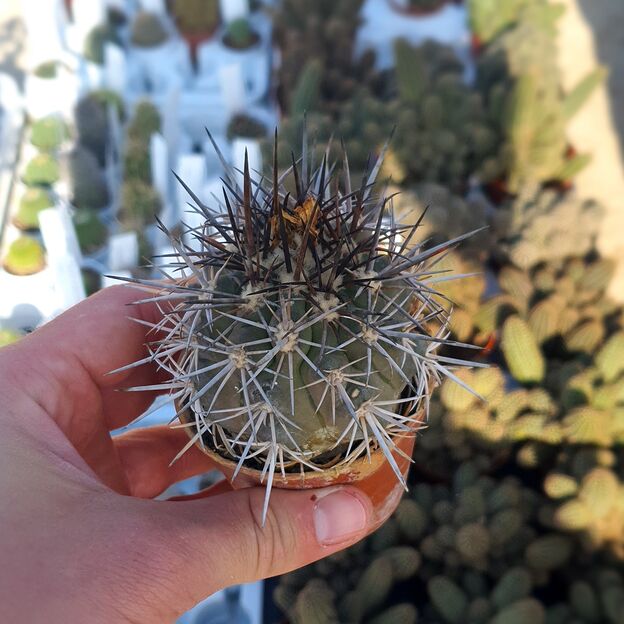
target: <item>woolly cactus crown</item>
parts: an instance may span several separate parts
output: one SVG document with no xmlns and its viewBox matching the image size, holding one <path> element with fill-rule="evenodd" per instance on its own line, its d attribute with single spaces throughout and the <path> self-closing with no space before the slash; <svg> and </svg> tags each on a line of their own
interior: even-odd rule
<svg viewBox="0 0 624 624">
<path fill-rule="evenodd" d="M 352 188 L 346 154 L 341 176 L 326 157 L 317 169 L 310 160 L 304 132 L 303 157 L 280 176 L 275 148 L 271 183 L 251 173 L 246 162 L 244 172 L 236 172 L 222 160 L 226 173 L 222 198 L 209 208 L 180 180 L 196 204 L 193 209 L 206 220 L 203 227 L 186 230 L 184 240 L 195 239 L 192 247 L 169 235 L 178 257 L 163 271 L 168 281 L 138 281 L 159 293 L 149 298 L 162 306 L 163 318 L 154 328 L 149 357 L 124 369 L 152 361 L 171 374 L 171 381 L 157 387 L 175 398 L 178 416 L 191 433 L 190 445 L 199 443 L 238 463 L 237 473 L 245 463 L 264 472 L 269 493 L 275 471 L 319 470 L 367 456 L 380 448 L 403 485 L 404 479 L 394 457 L 396 438 L 422 426 L 430 394 L 443 375 L 457 379 L 449 368 L 464 363 L 435 353 L 447 341 L 448 315 L 431 284 L 447 277 L 434 267 L 447 250 L 467 236 L 426 249 L 414 239 L 419 223 L 405 227 L 393 220 L 392 198 L 378 192 L 375 181 L 384 154 L 371 169 L 360 188 Z M 287 179 L 292 179 L 292 191 L 286 189 Z"/>
</svg>

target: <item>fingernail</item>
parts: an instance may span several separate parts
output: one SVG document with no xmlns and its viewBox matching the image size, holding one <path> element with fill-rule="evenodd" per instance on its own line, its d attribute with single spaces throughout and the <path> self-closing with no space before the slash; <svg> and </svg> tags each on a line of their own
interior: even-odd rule
<svg viewBox="0 0 624 624">
<path fill-rule="evenodd" d="M 314 522 L 318 542 L 323 545 L 337 544 L 346 541 L 351 537 L 363 531 L 368 526 L 368 513 L 365 506 L 358 496 L 342 488 L 324 493 L 319 494 L 314 509 Z"/>
</svg>

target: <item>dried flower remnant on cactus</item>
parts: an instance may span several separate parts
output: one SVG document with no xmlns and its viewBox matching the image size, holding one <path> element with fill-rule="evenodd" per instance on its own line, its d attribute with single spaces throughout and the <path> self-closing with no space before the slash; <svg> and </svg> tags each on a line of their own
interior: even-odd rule
<svg viewBox="0 0 624 624">
<path fill-rule="evenodd" d="M 169 234 L 178 258 L 163 270 L 168 281 L 139 281 L 163 310 L 163 319 L 152 328 L 162 337 L 148 344 L 150 356 L 123 369 L 153 361 L 172 375 L 170 381 L 156 387 L 170 393 L 182 423 L 191 433 L 191 439 L 178 458 L 196 442 L 237 463 L 236 475 L 244 465 L 259 469 L 267 485 L 266 510 L 275 472 L 320 471 L 331 465 L 348 464 L 380 449 L 404 486 L 405 481 L 395 459 L 398 438 L 422 427 L 431 392 L 445 375 L 464 385 L 451 370 L 465 362 L 436 353 L 441 345 L 449 344 L 448 311 L 438 302 L 434 284 L 450 277 L 435 267 L 440 258 L 469 234 L 427 249 L 414 239 L 419 224 L 404 226 L 392 219 L 392 197 L 378 191 L 375 183 L 385 149 L 360 188 L 352 188 L 347 155 L 340 174 L 326 159 L 314 169 L 307 150 L 308 138 L 304 131 L 303 156 L 281 175 L 278 170 L 276 133 L 271 183 L 255 180 L 246 162 L 244 172 L 236 172 L 221 158 L 226 171 L 222 204 L 208 208 L 181 179 L 205 225 L 185 232 L 184 239 L 195 238 L 194 247 Z M 287 180 L 292 180 L 293 190 L 287 191 Z"/>
</svg>

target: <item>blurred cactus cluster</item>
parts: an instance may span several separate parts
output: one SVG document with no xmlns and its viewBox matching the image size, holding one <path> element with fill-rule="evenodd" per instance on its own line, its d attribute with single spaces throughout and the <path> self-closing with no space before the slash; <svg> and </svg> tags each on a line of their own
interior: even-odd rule
<svg viewBox="0 0 624 624">
<path fill-rule="evenodd" d="M 381 177 L 389 181 L 396 218 L 408 226 L 420 221 L 420 232 L 434 243 L 480 228 L 485 228 L 439 261 L 441 302 L 452 309 L 451 338 L 481 347 L 460 357 L 473 359 L 475 367 L 457 375 L 474 393 L 447 379 L 432 400 L 428 426 L 417 438 L 409 492 L 390 521 L 366 540 L 347 551 L 280 578 L 274 600 L 292 624 L 413 624 L 621 624 L 624 610 L 624 308 L 608 295 L 616 264 L 598 253 L 595 243 L 602 224 L 603 206 L 576 193 L 573 178 L 591 159 L 569 143 L 566 126 L 605 77 L 602 68 L 588 75 L 573 89 L 565 93 L 557 64 L 556 34 L 563 8 L 543 0 L 468 0 L 476 75 L 473 81 L 452 49 L 429 41 L 417 47 L 399 37 L 394 43 L 394 66 L 381 71 L 372 52 L 356 55 L 356 38 L 363 2 L 285 2 L 276 11 L 276 43 L 283 59 L 277 78 L 283 113 L 282 164 L 291 163 L 290 147 L 307 111 L 307 126 L 320 143 L 334 136 L 333 149 L 340 153 L 344 141 L 356 171 L 365 168 L 371 144 L 379 151 L 394 131 Z M 440 3 L 414 3 L 404 10 L 404 20 L 417 11 Z M 446 272 L 468 276 L 460 280 L 443 280 Z"/>
</svg>

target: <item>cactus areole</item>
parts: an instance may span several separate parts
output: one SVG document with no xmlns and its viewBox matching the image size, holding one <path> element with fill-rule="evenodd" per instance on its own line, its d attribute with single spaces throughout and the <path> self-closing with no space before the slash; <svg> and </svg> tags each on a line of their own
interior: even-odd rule
<svg viewBox="0 0 624 624">
<path fill-rule="evenodd" d="M 153 291 L 148 300 L 159 302 L 164 318 L 151 329 L 148 361 L 156 363 L 172 376 L 166 384 L 139 389 L 169 391 L 181 422 L 192 438 L 179 456 L 195 443 L 231 468 L 224 470 L 233 481 L 240 471 L 256 474 L 268 486 L 319 487 L 318 476 L 331 475 L 327 482 L 340 481 L 340 473 L 353 475 L 345 480 L 357 480 L 363 463 L 387 468 L 390 475 L 389 492 L 404 484 L 414 432 L 423 426 L 429 397 L 443 375 L 457 379 L 450 369 L 465 363 L 436 353 L 448 340 L 448 304 L 434 290 L 435 282 L 449 278 L 448 274 L 435 268 L 439 259 L 467 235 L 428 249 L 416 240 L 419 223 L 404 226 L 394 221 L 392 199 L 380 191 L 376 179 L 386 149 L 369 170 L 360 188 L 352 188 L 347 154 L 341 164 L 312 164 L 305 131 L 302 158 L 292 157 L 289 169 L 280 175 L 275 151 L 269 182 L 245 163 L 244 172 L 235 171 L 221 158 L 225 171 L 223 196 L 207 207 L 181 179 L 205 225 L 186 231 L 181 239 L 168 233 L 176 255 L 163 270 L 168 280 L 138 282 Z"/>
</svg>

